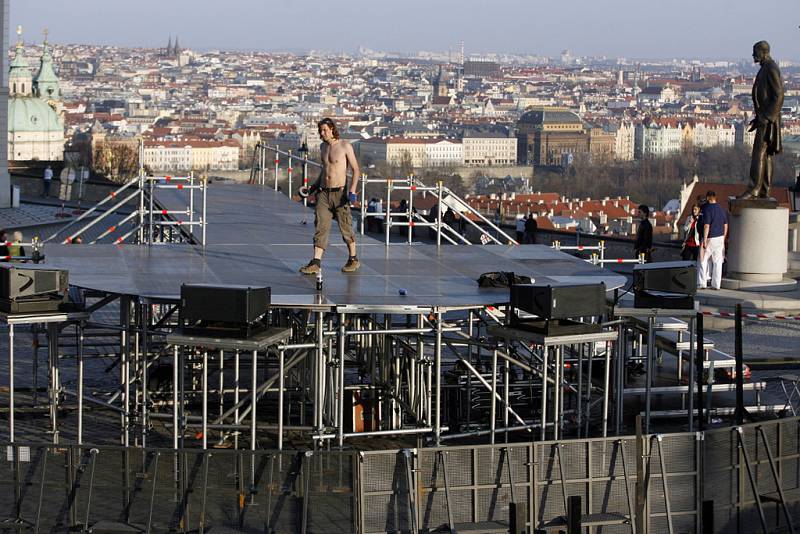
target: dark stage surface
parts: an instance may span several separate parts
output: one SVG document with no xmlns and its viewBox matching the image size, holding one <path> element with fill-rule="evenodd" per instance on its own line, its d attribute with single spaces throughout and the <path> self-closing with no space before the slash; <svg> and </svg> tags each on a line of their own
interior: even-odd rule
<svg viewBox="0 0 800 534">
<path fill-rule="evenodd" d="M 370 305 L 448 307 L 488 305 L 507 301 L 508 289 L 480 289 L 476 281 L 481 273 L 502 270 L 530 276 L 538 282 L 605 283 L 608 289 L 623 286 L 625 278 L 543 245 L 504 246 L 496 245 L 463 246 L 395 243 L 386 248 L 382 241 L 357 234 L 360 270 L 353 274 L 340 273 L 340 269 L 347 259 L 347 250 L 335 225 L 331 232 L 330 245 L 323 260 L 323 289 L 320 295 L 315 288 L 315 279 L 297 272 L 312 256 L 313 212 L 271 189 L 239 184 L 214 184 L 208 187 L 207 228 L 207 246 L 173 245 L 138 246 L 134 245 L 46 245 L 47 266 L 69 269 L 71 285 L 117 294 L 178 298 L 181 283 L 239 284 L 271 286 L 273 304 L 292 306 L 317 305 Z M 171 189 L 158 196 L 165 204 L 177 207 Z M 400 289 L 406 289 L 407 295 L 400 295 Z"/>
</svg>

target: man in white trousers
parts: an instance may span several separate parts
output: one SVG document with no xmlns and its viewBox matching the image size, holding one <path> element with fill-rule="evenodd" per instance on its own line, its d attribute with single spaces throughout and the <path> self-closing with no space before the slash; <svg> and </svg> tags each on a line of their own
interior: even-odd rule
<svg viewBox="0 0 800 534">
<path fill-rule="evenodd" d="M 706 203 L 702 206 L 700 220 L 702 225 L 701 234 L 701 245 L 699 255 L 699 264 L 697 272 L 697 283 L 698 289 L 705 289 L 710 277 L 711 284 L 709 289 L 717 290 L 721 287 L 722 270 L 725 254 L 725 246 L 728 230 L 728 223 L 727 212 L 716 202 L 716 195 L 714 191 L 707 191 L 706 196 Z M 709 271 L 709 263 L 711 263 L 712 271 Z"/>
</svg>

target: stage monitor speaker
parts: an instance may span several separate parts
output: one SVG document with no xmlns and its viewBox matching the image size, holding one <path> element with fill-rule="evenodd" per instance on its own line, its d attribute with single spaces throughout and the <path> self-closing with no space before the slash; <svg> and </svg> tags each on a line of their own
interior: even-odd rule
<svg viewBox="0 0 800 534">
<path fill-rule="evenodd" d="M 47 269 L 36 266 L 20 266 L 7 264 L 0 266 L 0 297 L 12 300 L 33 297 L 38 297 L 56 294 L 65 294 L 68 290 L 68 270 Z"/>
<path fill-rule="evenodd" d="M 634 286 L 634 294 L 642 292 L 660 292 L 691 296 L 695 295 L 697 288 L 697 270 L 694 262 L 684 261 L 674 261 L 635 265 L 633 269 Z"/>
<path fill-rule="evenodd" d="M 512 319 L 516 316 L 513 310 L 518 309 L 537 316 L 542 319 L 565 319 L 579 317 L 599 316 L 606 312 L 605 283 L 573 285 L 569 284 L 524 284 L 512 285 L 510 289 L 510 303 L 512 310 Z"/>
<path fill-rule="evenodd" d="M 194 324 L 198 322 L 213 323 L 246 324 L 252 323 L 267 312 L 271 303 L 271 289 L 267 287 L 252 287 L 239 285 L 182 284 L 181 289 L 181 315 L 182 323 Z"/>
<path fill-rule="evenodd" d="M 634 308 L 640 308 L 678 310 L 691 310 L 695 308 L 694 296 L 673 293 L 659 292 L 637 291 L 634 295 Z"/>
</svg>

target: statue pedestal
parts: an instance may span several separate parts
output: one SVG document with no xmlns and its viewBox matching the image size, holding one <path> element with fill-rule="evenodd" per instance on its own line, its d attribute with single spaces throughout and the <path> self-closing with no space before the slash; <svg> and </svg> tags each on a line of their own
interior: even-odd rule
<svg viewBox="0 0 800 534">
<path fill-rule="evenodd" d="M 781 283 L 788 267 L 788 234 L 789 210 L 759 199 L 755 201 L 747 201 L 736 200 L 731 202 L 730 209 L 727 273 L 729 278 L 747 282 L 766 283 Z"/>
</svg>

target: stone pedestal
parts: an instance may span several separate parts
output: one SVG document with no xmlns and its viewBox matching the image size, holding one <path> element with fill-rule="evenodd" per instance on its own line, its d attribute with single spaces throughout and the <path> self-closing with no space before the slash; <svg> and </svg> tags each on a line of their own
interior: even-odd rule
<svg viewBox="0 0 800 534">
<path fill-rule="evenodd" d="M 729 241 L 727 253 L 727 273 L 729 278 L 750 282 L 771 283 L 781 282 L 787 270 L 788 258 L 788 234 L 789 212 L 788 208 L 761 206 L 757 204 L 748 205 L 747 201 L 738 201 L 735 206 L 732 203 L 729 224 Z"/>
</svg>

